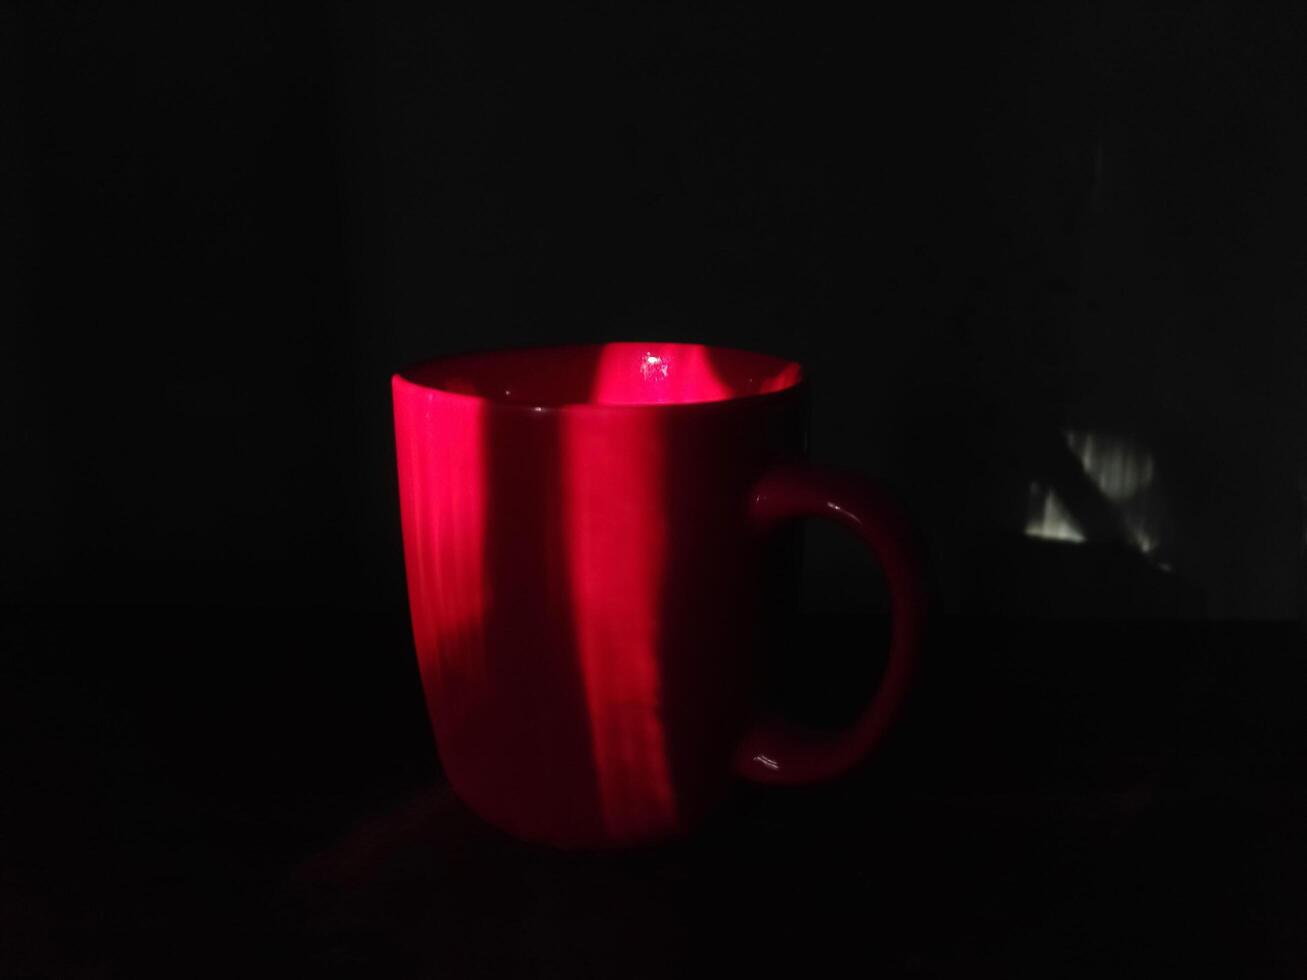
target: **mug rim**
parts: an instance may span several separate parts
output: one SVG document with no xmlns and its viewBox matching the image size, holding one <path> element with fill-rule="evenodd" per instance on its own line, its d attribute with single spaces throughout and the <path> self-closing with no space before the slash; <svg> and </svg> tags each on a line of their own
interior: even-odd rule
<svg viewBox="0 0 1307 980">
<path fill-rule="evenodd" d="M 404 385 L 440 397 L 492 406 L 498 411 L 515 411 L 540 415 L 561 412 L 633 412 L 645 411 L 710 412 L 755 405 L 805 394 L 809 387 L 808 373 L 803 363 L 793 359 L 746 348 L 689 341 L 647 340 L 617 340 L 612 341 L 553 344 L 517 345 L 508 347 L 475 349 L 440 355 L 409 363 L 391 374 L 392 388 Z M 419 380 L 412 375 L 419 370 L 465 358 L 489 358 L 534 352 L 596 351 L 614 344 L 647 346 L 698 348 L 705 351 L 767 359 L 775 362 L 777 370 L 795 368 L 797 379 L 773 391 L 735 394 L 722 398 L 672 402 L 616 402 L 564 401 L 555 403 L 514 400 L 477 393 L 459 392 Z"/>
</svg>

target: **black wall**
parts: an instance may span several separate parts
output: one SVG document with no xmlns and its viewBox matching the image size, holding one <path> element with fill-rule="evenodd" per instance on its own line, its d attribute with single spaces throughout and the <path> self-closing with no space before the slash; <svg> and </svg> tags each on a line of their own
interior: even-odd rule
<svg viewBox="0 0 1307 980">
<path fill-rule="evenodd" d="M 4 473 L 0 599 L 30 601 L 402 604 L 404 600 L 389 424 L 388 372 L 420 357 L 471 347 L 644 337 L 729 343 L 802 358 L 815 378 L 814 455 L 879 474 L 910 500 L 933 547 L 943 609 L 965 612 L 1286 617 L 1297 615 L 1301 527 L 1294 478 L 1307 453 L 1307 359 L 1303 173 L 1307 171 L 1307 15 L 1235 5 L 1051 5 L 1037 13 L 876 12 L 865 19 L 793 6 L 772 16 L 754 5 L 536 5 L 526 10 L 410 3 L 233 6 L 202 2 L 158 7 L 52 2 L 0 5 L 0 249 L 0 447 Z M 1164 546 L 1149 561 L 1124 543 L 1110 502 L 1094 494 L 1063 432 L 1128 438 L 1152 456 Z M 858 603 L 869 576 L 852 546 L 833 533 L 814 535 L 809 580 L 825 601 Z M 1031 483 L 1056 485 L 1090 539 L 1080 546 L 1026 538 Z"/>
</svg>

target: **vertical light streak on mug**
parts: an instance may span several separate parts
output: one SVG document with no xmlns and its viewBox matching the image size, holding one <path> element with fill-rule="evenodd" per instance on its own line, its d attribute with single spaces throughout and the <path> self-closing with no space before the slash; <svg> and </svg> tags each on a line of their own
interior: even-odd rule
<svg viewBox="0 0 1307 980">
<path fill-rule="evenodd" d="M 426 688 L 439 696 L 440 711 L 432 720 L 456 741 L 462 715 L 477 709 L 473 693 L 484 685 L 484 621 L 486 606 L 484 560 L 486 513 L 482 401 L 428 392 L 417 398 L 396 398 L 399 480 L 406 566 L 411 595 L 410 605 L 419 664 Z"/>
<path fill-rule="evenodd" d="M 600 414 L 564 411 L 562 440 L 573 613 L 592 736 L 600 801 L 607 830 L 617 837 L 638 836 L 643 829 L 669 825 L 675 810 L 662 717 L 658 647 L 665 562 L 665 526 L 659 421 L 655 413 L 647 413 L 632 446 L 613 445 L 613 434 L 634 435 L 630 418 L 611 428 Z M 600 402 L 602 390 L 621 386 L 631 402 L 632 351 L 617 361 L 615 349 L 601 356 L 593 399 Z"/>
</svg>

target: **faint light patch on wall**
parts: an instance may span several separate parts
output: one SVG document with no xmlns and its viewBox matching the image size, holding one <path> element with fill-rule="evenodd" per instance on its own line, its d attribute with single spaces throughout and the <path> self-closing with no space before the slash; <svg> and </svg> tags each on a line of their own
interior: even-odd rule
<svg viewBox="0 0 1307 980">
<path fill-rule="evenodd" d="M 1052 488 L 1037 482 L 1030 484 L 1029 510 L 1025 530 L 1028 537 L 1081 543 L 1086 539 L 1078 523 L 1070 513 Z"/>
<path fill-rule="evenodd" d="M 1084 430 L 1066 430 L 1062 435 L 1087 477 L 1116 511 L 1129 543 L 1164 569 L 1168 567 L 1160 558 L 1164 509 L 1157 481 L 1157 467 L 1151 452 L 1136 440 L 1116 435 Z M 1028 537 L 1084 543 L 1089 537 L 1054 487 L 1037 482 L 1031 484 L 1025 532 Z"/>
</svg>

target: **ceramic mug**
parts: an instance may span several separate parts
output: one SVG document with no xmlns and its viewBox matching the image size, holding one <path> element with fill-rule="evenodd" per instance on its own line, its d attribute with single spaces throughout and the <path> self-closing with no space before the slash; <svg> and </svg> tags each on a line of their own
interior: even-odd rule
<svg viewBox="0 0 1307 980">
<path fill-rule="evenodd" d="M 454 791 L 486 820 L 520 838 L 566 847 L 621 846 L 677 836 L 689 831 L 722 798 L 734 775 L 768 783 L 803 783 L 834 778 L 860 761 L 882 738 L 901 705 L 921 642 L 926 602 L 919 550 L 902 509 L 878 485 L 862 477 L 805 463 L 808 387 L 799 364 L 756 353 L 691 344 L 613 343 L 451 356 L 404 370 L 392 378 L 402 527 L 410 608 L 421 677 L 441 762 Z M 755 715 L 754 665 L 775 596 L 795 586 L 795 555 L 768 543 L 794 520 L 815 517 L 835 519 L 859 535 L 884 568 L 891 598 L 891 643 L 885 674 L 860 718 L 842 734 L 817 736 Z"/>
</svg>

